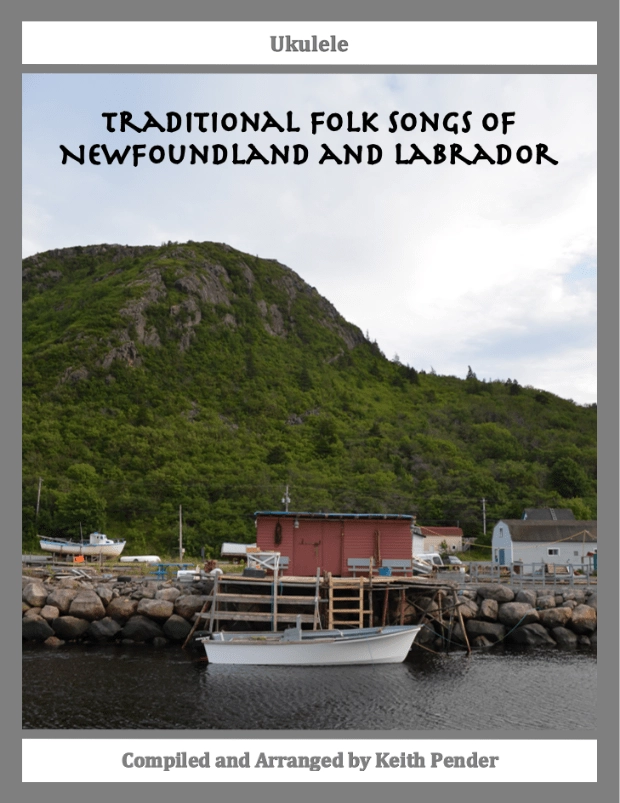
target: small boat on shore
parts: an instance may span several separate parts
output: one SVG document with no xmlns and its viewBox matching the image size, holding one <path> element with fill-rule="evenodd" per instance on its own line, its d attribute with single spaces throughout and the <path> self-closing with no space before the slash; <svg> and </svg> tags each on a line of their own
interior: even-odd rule
<svg viewBox="0 0 620 803">
<path fill-rule="evenodd" d="M 42 550 L 58 554 L 75 555 L 110 558 L 117 557 L 121 554 L 126 544 L 126 541 L 114 541 L 109 539 L 102 533 L 95 532 L 91 533 L 88 540 L 75 541 L 38 536 L 40 540 L 40 546 Z"/>
<path fill-rule="evenodd" d="M 330 666 L 337 665 L 399 663 L 404 661 L 421 626 L 389 626 L 347 630 L 303 631 L 299 623 L 295 627 L 279 632 L 218 632 L 201 639 L 209 662 L 215 664 L 248 665 L 283 665 Z"/>
</svg>

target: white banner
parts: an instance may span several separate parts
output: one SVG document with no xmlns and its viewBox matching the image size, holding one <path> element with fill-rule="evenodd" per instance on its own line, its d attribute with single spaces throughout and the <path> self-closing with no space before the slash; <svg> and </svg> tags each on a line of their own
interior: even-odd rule
<svg viewBox="0 0 620 803">
<path fill-rule="evenodd" d="M 349 739 L 343 737 L 334 739 L 107 739 L 23 739 L 22 744 L 22 782 L 94 782 L 314 782 L 457 782 L 597 782 L 597 744 L 595 740 L 375 739 Z M 81 756 L 78 762 L 72 759 L 67 773 L 67 757 Z M 42 759 L 45 764 L 45 772 L 41 772 Z"/>
<path fill-rule="evenodd" d="M 225 64 L 250 65 L 595 65 L 597 60 L 596 22 L 469 22 L 163 22 L 151 21 L 133 22 L 24 21 L 22 58 L 25 65 L 109 64 L 146 65 L 153 64 L 210 65 Z"/>
</svg>

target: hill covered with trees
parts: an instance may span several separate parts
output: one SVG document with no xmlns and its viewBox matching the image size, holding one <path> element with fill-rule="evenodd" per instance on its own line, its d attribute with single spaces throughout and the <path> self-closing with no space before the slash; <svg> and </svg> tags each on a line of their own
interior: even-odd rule
<svg viewBox="0 0 620 803">
<path fill-rule="evenodd" d="M 518 517 L 525 506 L 571 507 L 578 518 L 596 518 L 596 410 L 510 380 L 480 381 L 470 369 L 467 379 L 429 374 L 385 357 L 378 347 L 294 272 L 276 261 L 244 254 L 220 243 L 193 243 L 135 247 L 111 245 L 66 248 L 35 255 L 23 261 L 23 548 L 36 549 L 36 533 L 72 537 L 98 529 L 128 541 L 128 552 L 175 552 L 179 504 L 183 506 L 184 543 L 190 555 L 205 547 L 215 553 L 222 540 L 254 540 L 253 511 L 280 508 L 285 485 L 290 485 L 291 510 L 414 513 L 421 524 L 460 524 L 469 536 L 482 534 L 481 497 L 487 498 L 487 518 Z M 42 480 L 38 518 L 35 511 L 40 476 Z"/>
</svg>

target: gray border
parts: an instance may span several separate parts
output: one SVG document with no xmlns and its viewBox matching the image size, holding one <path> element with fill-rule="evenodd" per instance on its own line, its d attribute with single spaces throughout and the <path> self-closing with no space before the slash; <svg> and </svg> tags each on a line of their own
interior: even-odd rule
<svg viewBox="0 0 620 803">
<path fill-rule="evenodd" d="M 601 405 L 600 432 L 601 498 L 599 518 L 609 525 L 617 523 L 618 461 L 618 332 L 617 328 L 618 264 L 617 224 L 618 218 L 618 9 L 604 0 L 583 3 L 578 0 L 522 0 L 517 9 L 507 2 L 500 9 L 496 0 L 461 2 L 450 0 L 420 3 L 412 10 L 410 2 L 387 0 L 367 12 L 356 5 L 355 12 L 346 13 L 343 3 L 315 0 L 311 12 L 300 6 L 293 12 L 288 1 L 261 3 L 260 19 L 403 19 L 522 19 L 597 20 L 599 24 L 599 93 L 606 103 L 601 106 L 600 158 L 605 167 L 600 176 L 600 296 L 599 305 L 601 370 L 599 374 Z M 599 687 L 606 706 L 600 711 L 599 748 L 602 781 L 596 786 L 576 784 L 545 785 L 544 794 L 550 801 L 588 798 L 603 801 L 617 799 L 617 754 L 618 666 L 616 649 L 610 644 L 602 643 Z M 25 2 L 5 13 L 2 54 L 6 57 L 4 97 L 8 121 L 18 119 L 20 99 L 16 78 L 20 39 L 16 19 L 9 20 L 9 13 L 22 19 L 88 19 L 83 2 L 57 3 L 52 16 L 50 3 Z M 2 280 L 7 290 L 1 297 L 5 353 L 1 406 L 17 421 L 20 415 L 18 338 L 12 334 L 19 326 L 18 306 L 10 301 L 19 293 L 17 275 L 12 272 Z M 288 800 L 292 794 L 321 799 L 331 797 L 328 784 L 295 785 L 211 784 L 208 788 L 220 800 L 241 801 L 269 795 L 269 800 Z M 158 13 L 150 6 L 147 17 L 158 19 L 255 19 L 258 4 L 242 0 L 230 0 L 215 10 L 195 1 L 175 3 Z M 510 788 L 493 784 L 452 785 L 418 784 L 414 791 L 445 801 L 459 799 L 494 800 L 499 793 L 508 800 L 534 791 L 528 784 Z M 19 472 L 7 470 L 19 462 L 19 433 L 14 425 L 3 429 L 3 499 L 19 500 Z M 413 792 L 409 784 L 338 784 L 336 795 L 344 801 L 369 786 L 368 799 L 410 800 Z M 187 798 L 206 794 L 204 785 L 165 786 L 158 794 L 159 784 L 138 784 L 130 789 L 136 800 L 179 798 L 180 788 L 188 789 Z M 47 787 L 46 793 L 65 801 L 99 798 L 97 789 L 78 784 Z M 93 16 L 98 19 L 137 19 L 142 15 L 130 12 L 128 3 L 109 0 L 104 9 L 96 8 Z M 6 195 L 3 225 L 11 234 L 19 229 L 20 210 L 17 204 L 9 204 Z M 12 187 L 11 197 L 17 197 L 20 165 L 12 157 L 3 186 Z M 8 533 L 20 532 L 17 504 L 3 506 Z M 608 605 L 613 605 L 614 589 L 603 588 L 603 629 L 609 629 Z M 516 68 L 513 72 L 592 72 L 581 68 Z M 19 259 L 17 236 L 5 237 L 11 264 Z M 11 151 L 19 149 L 19 132 L 14 125 L 4 136 Z M 509 72 L 509 68 L 447 68 L 445 72 Z M 547 732 L 506 732 L 506 738 L 545 738 Z M 19 726 L 20 706 L 14 704 L 8 719 L 12 735 Z M 264 68 L 226 66 L 212 71 L 263 72 Z M 618 544 L 614 537 L 608 558 L 615 571 L 618 564 Z M 101 797 L 124 791 L 122 784 L 104 785 Z M 194 68 L 148 68 L 143 71 L 195 72 Z M 419 738 L 452 738 L 452 734 L 423 732 Z M 31 789 L 10 796 L 12 800 L 31 799 Z M 376 72 L 376 67 L 345 68 L 343 72 Z M 410 72 L 441 72 L 436 66 L 425 69 L 414 68 Z M 203 734 L 231 739 L 235 732 Z M 19 557 L 10 548 L 8 566 Z M 471 738 L 472 734 L 458 732 L 453 738 Z M 566 734 L 553 731 L 548 737 L 562 738 Z M 79 736 L 103 736 L 99 733 L 79 732 Z M 186 734 L 165 732 L 168 739 Z M 263 734 L 252 732 L 243 734 L 251 739 Z M 390 733 L 391 739 L 410 735 Z M 66 737 L 78 736 L 78 732 L 66 732 Z M 98 71 L 124 71 L 118 67 Z M 140 732 L 141 738 L 157 734 Z M 483 732 L 475 732 L 475 738 L 483 738 Z M 7 599 L 11 584 L 5 584 Z M 301 733 L 307 739 L 316 734 Z M 10 633 L 15 625 L 9 620 Z M 19 767 L 17 759 L 10 767 Z"/>
</svg>

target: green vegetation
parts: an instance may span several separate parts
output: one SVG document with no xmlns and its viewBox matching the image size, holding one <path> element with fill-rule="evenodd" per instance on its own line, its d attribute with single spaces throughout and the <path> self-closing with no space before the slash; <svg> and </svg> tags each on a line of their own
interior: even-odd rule
<svg viewBox="0 0 620 803">
<path fill-rule="evenodd" d="M 596 406 L 585 407 L 512 381 L 481 382 L 470 368 L 467 380 L 427 373 L 385 358 L 380 349 L 287 267 L 213 243 L 148 247 L 97 246 L 50 251 L 24 260 L 23 349 L 23 548 L 36 549 L 36 534 L 75 536 L 99 528 L 115 538 L 128 538 L 128 553 L 175 554 L 179 508 L 182 504 L 187 554 L 199 554 L 202 545 L 215 554 L 222 540 L 254 540 L 253 511 L 280 508 L 285 484 L 290 484 L 291 509 L 308 510 L 416 513 L 421 524 L 460 524 L 469 537 L 482 531 L 480 498 L 487 497 L 487 518 L 518 517 L 525 506 L 571 507 L 578 518 L 596 518 Z M 35 519 L 38 478 L 43 477 L 39 516 Z"/>
</svg>

